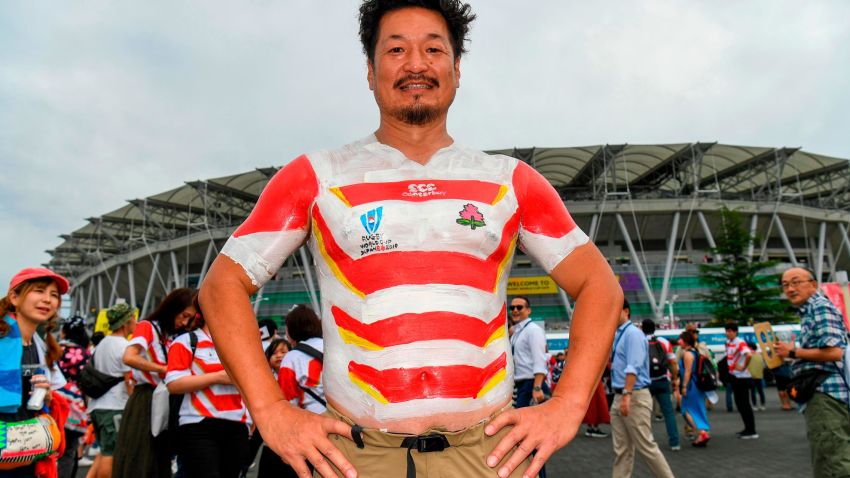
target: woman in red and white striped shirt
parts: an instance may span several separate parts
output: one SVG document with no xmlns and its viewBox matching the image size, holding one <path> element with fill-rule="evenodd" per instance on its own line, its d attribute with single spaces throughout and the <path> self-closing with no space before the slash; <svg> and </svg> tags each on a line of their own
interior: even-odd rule
<svg viewBox="0 0 850 478">
<path fill-rule="evenodd" d="M 174 334 L 184 330 L 197 313 L 192 301 L 197 293 L 194 289 L 180 288 L 171 292 L 146 319 L 138 323 L 123 356 L 124 363 L 132 368 L 133 379 L 136 385 L 125 407 L 117 443 L 113 469 L 113 478 L 131 478 L 142 476 L 154 478 L 171 476 L 171 453 L 165 436 L 154 438 L 151 432 L 151 405 L 153 390 L 165 378 L 168 347 Z"/>
<path fill-rule="evenodd" d="M 237 478 L 248 451 L 248 413 L 239 393 L 221 364 L 202 316 L 198 319 L 202 324 L 200 328 L 176 338 L 169 349 L 165 382 L 171 394 L 185 394 L 179 412 L 178 438 L 180 445 L 178 452 L 182 458 L 183 468 L 187 477 Z"/>
</svg>

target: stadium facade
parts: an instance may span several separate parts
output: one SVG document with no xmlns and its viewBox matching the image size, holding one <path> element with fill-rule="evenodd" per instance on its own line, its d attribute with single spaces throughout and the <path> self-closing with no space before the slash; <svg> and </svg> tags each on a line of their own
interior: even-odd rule
<svg viewBox="0 0 850 478">
<path fill-rule="evenodd" d="M 751 257 L 807 266 L 826 282 L 846 281 L 846 270 L 850 268 L 850 161 L 790 148 L 747 147 L 713 143 L 684 143 L 656 145 L 605 145 L 582 147 L 522 148 L 488 151 L 513 156 L 536 168 L 557 189 L 577 223 L 592 238 L 615 270 L 637 317 L 652 317 L 658 320 L 705 321 L 711 317 L 711 305 L 698 297 L 705 289 L 698 276 L 698 265 L 713 258 L 706 250 L 713 245 L 723 206 L 741 212 L 750 231 L 758 238 L 747 251 Z M 86 225 L 61 237 L 64 241 L 50 252 L 49 267 L 71 278 L 71 311 L 90 316 L 120 297 L 139 307 L 146 315 L 170 289 L 182 286 L 197 287 L 228 236 L 247 217 L 264 186 L 279 168 L 269 167 L 225 177 L 188 182 L 175 189 L 132 201 L 102 216 L 88 218 Z M 302 247 L 253 299 L 257 317 L 280 320 L 294 303 L 321 304 L 309 251 Z M 515 290 L 532 294 L 534 316 L 555 329 L 567 327 L 572 310 L 572 299 L 546 282 L 544 271 L 527 256 L 517 251 L 511 274 Z"/>
</svg>

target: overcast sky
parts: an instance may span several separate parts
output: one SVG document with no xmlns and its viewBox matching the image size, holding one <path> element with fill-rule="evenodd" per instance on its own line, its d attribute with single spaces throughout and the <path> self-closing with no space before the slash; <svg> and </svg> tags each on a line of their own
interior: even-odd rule
<svg viewBox="0 0 850 478">
<path fill-rule="evenodd" d="M 357 37 L 356 0 L 227 2 L 221 1 L 57 2 L 21 0 L 0 2 L 0 282 L 5 283 L 18 269 L 50 260 L 45 251 L 62 243 L 58 236 L 85 225 L 85 219 L 119 208 L 129 199 L 150 196 L 192 180 L 223 176 L 284 163 L 302 152 L 345 144 L 375 130 L 378 114 L 365 80 L 365 65 Z M 850 1 L 604 1 L 606 2 L 472 0 L 478 18 L 472 28 L 469 54 L 463 58 L 461 88 L 449 118 L 450 133 L 460 142 L 483 149 L 590 145 L 608 143 L 671 143 L 705 141 L 768 147 L 801 147 L 811 152 L 850 159 Z"/>
</svg>

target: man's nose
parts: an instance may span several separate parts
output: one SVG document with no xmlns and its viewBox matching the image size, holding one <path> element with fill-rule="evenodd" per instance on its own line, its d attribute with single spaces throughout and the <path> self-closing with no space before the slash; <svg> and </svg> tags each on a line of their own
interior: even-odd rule
<svg viewBox="0 0 850 478">
<path fill-rule="evenodd" d="M 426 58 L 423 52 L 417 49 L 412 49 L 407 56 L 405 64 L 405 69 L 410 72 L 417 73 L 427 70 L 428 66 Z"/>
</svg>

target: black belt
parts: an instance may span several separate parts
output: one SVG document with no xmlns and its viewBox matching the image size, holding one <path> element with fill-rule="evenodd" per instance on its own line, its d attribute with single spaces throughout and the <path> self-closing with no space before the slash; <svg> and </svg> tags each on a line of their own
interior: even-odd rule
<svg viewBox="0 0 850 478">
<path fill-rule="evenodd" d="M 614 388 L 613 390 L 615 394 L 622 394 L 624 390 L 623 388 Z M 632 391 L 632 393 L 644 389 L 642 388 L 634 388 Z"/>
<path fill-rule="evenodd" d="M 416 473 L 415 464 L 412 455 L 412 449 L 416 448 L 419 453 L 439 452 L 444 450 L 450 446 L 448 439 L 443 435 L 437 433 L 421 436 L 413 436 L 404 438 L 400 446 L 402 448 L 407 448 L 407 478 L 416 478 Z"/>
</svg>

